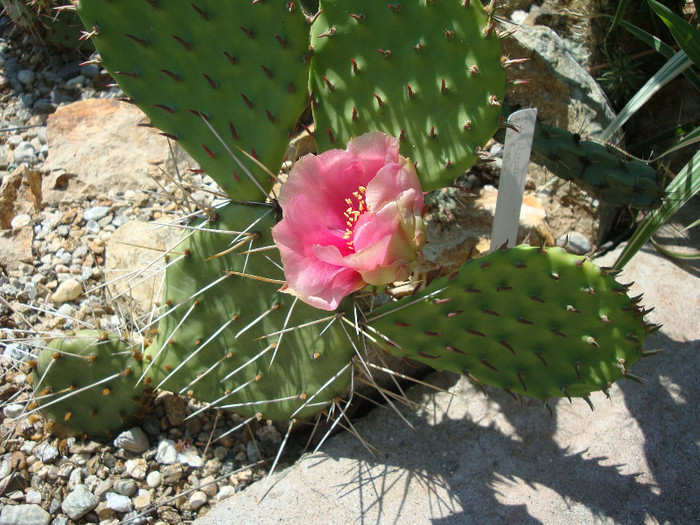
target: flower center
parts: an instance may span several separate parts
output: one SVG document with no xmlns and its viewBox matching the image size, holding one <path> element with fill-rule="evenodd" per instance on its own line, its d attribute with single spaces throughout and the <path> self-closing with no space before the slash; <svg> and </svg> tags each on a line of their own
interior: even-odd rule
<svg viewBox="0 0 700 525">
<path fill-rule="evenodd" d="M 343 238 L 347 240 L 347 244 L 350 249 L 354 251 L 353 238 L 354 228 L 357 221 L 362 214 L 369 211 L 369 208 L 365 199 L 366 187 L 362 186 L 359 186 L 357 191 L 352 193 L 352 198 L 346 198 L 345 201 L 349 206 L 344 213 L 346 219 L 346 230 Z"/>
</svg>

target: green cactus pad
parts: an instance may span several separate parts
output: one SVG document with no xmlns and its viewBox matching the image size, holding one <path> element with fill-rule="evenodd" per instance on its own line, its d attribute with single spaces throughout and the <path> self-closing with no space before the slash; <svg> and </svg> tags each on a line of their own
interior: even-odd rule
<svg viewBox="0 0 700 525">
<path fill-rule="evenodd" d="M 230 204 L 219 210 L 216 223 L 206 223 L 176 248 L 172 257 L 182 257 L 176 262 L 172 261 L 165 275 L 164 307 L 172 311 L 160 321 L 153 344 L 146 351 L 151 386 L 156 386 L 165 379 L 162 388 L 190 395 L 199 400 L 249 416 L 260 413 L 265 419 L 279 420 L 307 416 L 322 410 L 349 385 L 352 373 L 351 360 L 353 347 L 340 319 L 334 314 L 315 309 L 289 295 L 278 291 L 284 278 L 270 232 L 276 220 L 273 207 L 265 205 Z M 246 233 L 226 233 L 233 230 Z"/>
<path fill-rule="evenodd" d="M 69 337 L 52 341 L 40 354 L 34 374 L 36 397 L 47 417 L 77 433 L 82 433 L 99 438 L 109 438 L 132 422 L 142 406 L 141 399 L 146 385 L 136 383 L 141 371 L 141 354 L 113 334 L 95 330 L 82 330 Z"/>
<path fill-rule="evenodd" d="M 628 206 L 640 209 L 653 209 L 661 204 L 664 191 L 656 171 L 646 163 L 629 155 L 613 146 L 582 139 L 579 135 L 557 127 L 543 125 L 538 123 L 533 141 L 533 159 L 559 177 L 576 183 L 602 201 L 619 206 Z"/>
<path fill-rule="evenodd" d="M 648 164 L 611 145 L 583 139 L 579 134 L 537 121 L 532 147 L 532 160 L 562 179 L 573 182 L 582 187 L 596 198 L 604 202 L 618 206 L 628 206 L 639 209 L 653 209 L 661 204 L 664 193 L 660 178 L 654 169 Z M 512 111 L 511 107 L 504 101 L 502 114 L 506 119 Z M 498 130 L 495 139 L 505 142 L 505 130 Z"/>
<path fill-rule="evenodd" d="M 507 250 L 499 250 L 481 259 L 467 261 L 455 275 L 438 279 L 416 296 L 383 306 L 370 314 L 369 327 L 383 335 L 379 342 L 393 354 L 427 364 L 437 369 L 462 373 L 475 381 L 539 399 L 558 397 L 584 397 L 595 390 L 607 390 L 610 384 L 624 376 L 634 377 L 626 371 L 640 356 L 641 343 L 647 332 L 655 329 L 642 320 L 644 312 L 637 307 L 638 300 L 627 297 L 627 287 L 616 282 L 613 276 L 584 258 L 572 255 L 559 248 L 541 249 L 524 245 Z"/>
<path fill-rule="evenodd" d="M 499 38 L 494 32 L 490 16 L 478 1 L 466 2 L 459 0 L 385 3 L 374 0 L 343 1 L 321 0 L 321 14 L 312 26 L 311 90 L 317 103 L 313 105 L 316 140 L 320 151 L 344 146 L 350 138 L 369 131 L 380 130 L 401 139 L 401 154 L 417 162 L 417 172 L 425 191 L 446 186 L 478 159 L 477 148 L 483 146 L 496 130 L 499 123 L 500 103 L 505 91 L 505 72 L 502 66 Z"/>
<path fill-rule="evenodd" d="M 308 54 L 309 27 L 299 9 L 279 0 L 262 2 L 223 0 L 160 0 L 79 0 L 78 12 L 101 56 L 104 66 L 115 78 L 120 86 L 147 115 L 155 126 L 180 143 L 210 176 L 235 200 L 263 200 L 272 185 L 268 175 L 240 152 L 238 148 L 255 157 L 273 173 L 278 171 L 297 120 L 307 104 Z M 252 183 L 226 148 L 240 158 L 257 179 L 258 185 Z"/>
</svg>

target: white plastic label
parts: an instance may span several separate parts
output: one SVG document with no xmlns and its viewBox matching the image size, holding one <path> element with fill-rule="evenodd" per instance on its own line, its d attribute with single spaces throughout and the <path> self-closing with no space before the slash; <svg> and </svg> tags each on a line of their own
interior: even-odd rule
<svg viewBox="0 0 700 525">
<path fill-rule="evenodd" d="M 508 119 L 509 126 L 506 133 L 501 174 L 499 184 L 496 209 L 492 228 L 491 251 L 496 249 L 507 243 L 508 247 L 516 246 L 520 215 L 536 120 L 537 109 L 530 108 L 514 112 Z"/>
</svg>

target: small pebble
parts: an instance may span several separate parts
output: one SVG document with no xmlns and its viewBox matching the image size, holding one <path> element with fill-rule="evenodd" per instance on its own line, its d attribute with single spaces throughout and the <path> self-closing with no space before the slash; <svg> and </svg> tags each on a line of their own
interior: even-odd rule
<svg viewBox="0 0 700 525">
<path fill-rule="evenodd" d="M 36 163 L 37 159 L 36 152 L 30 142 L 21 142 L 16 148 L 13 153 L 13 157 L 14 163 L 18 165 L 23 163 L 32 164 Z"/>
<path fill-rule="evenodd" d="M 0 525 L 49 525 L 51 519 L 50 514 L 37 504 L 21 504 L 19 505 L 5 505 L 2 509 L 0 516 Z"/>
<path fill-rule="evenodd" d="M 97 221 L 105 217 L 109 213 L 110 207 L 100 206 L 96 207 L 90 208 L 84 211 L 83 217 L 85 221 L 90 221 L 92 220 Z"/>
<path fill-rule="evenodd" d="M 114 484 L 114 489 L 118 494 L 129 497 L 135 494 L 138 488 L 137 482 L 132 479 L 119 479 Z"/>
<path fill-rule="evenodd" d="M 161 483 L 162 477 L 160 471 L 151 471 L 146 477 L 146 483 L 150 488 L 154 488 L 158 487 Z"/>
<path fill-rule="evenodd" d="M 196 450 L 192 449 L 188 449 L 188 450 L 184 452 L 177 455 L 177 461 L 187 465 L 194 468 L 200 468 L 204 465 L 204 460 L 200 457 Z"/>
<path fill-rule="evenodd" d="M 214 497 L 217 493 L 218 488 L 214 476 L 210 475 L 201 480 L 200 485 L 200 490 L 205 493 L 209 497 Z"/>
<path fill-rule="evenodd" d="M 168 465 L 176 462 L 178 457 L 178 453 L 175 447 L 175 442 L 171 440 L 165 439 L 160 442 L 158 446 L 156 454 L 155 459 L 159 464 Z"/>
<path fill-rule="evenodd" d="M 114 446 L 135 453 L 142 453 L 149 449 L 150 444 L 148 438 L 148 437 L 142 429 L 138 427 L 134 427 L 121 433 L 114 441 Z"/>
<path fill-rule="evenodd" d="M 190 496 L 189 501 L 189 505 L 191 510 L 197 510 L 205 504 L 206 504 L 208 499 L 207 494 L 201 491 L 194 491 Z"/>
<path fill-rule="evenodd" d="M 86 233 L 95 234 L 99 233 L 101 228 L 97 222 L 98 221 L 92 220 L 88 220 L 85 226 Z"/>
<path fill-rule="evenodd" d="M 234 495 L 236 491 L 236 489 L 230 485 L 224 485 L 219 491 L 216 496 L 216 501 L 221 501 Z"/>
<path fill-rule="evenodd" d="M 112 492 L 108 492 L 105 496 L 105 499 L 107 507 L 118 512 L 124 513 L 133 510 L 133 504 L 131 500 L 128 496 L 123 495 Z"/>
<path fill-rule="evenodd" d="M 3 407 L 3 415 L 8 418 L 14 418 L 19 417 L 23 413 L 24 409 L 24 405 L 20 404 L 10 404 Z M 0 476 L 1 478 L 5 476 Z"/>
<path fill-rule="evenodd" d="M 60 283 L 56 291 L 52 294 L 51 299 L 54 304 L 60 304 L 77 299 L 81 295 L 83 291 L 81 283 L 74 279 L 68 279 Z"/>
<path fill-rule="evenodd" d="M 41 504 L 42 499 L 41 494 L 38 490 L 33 489 L 29 489 L 25 495 L 25 499 L 26 503 L 33 504 Z"/>
<path fill-rule="evenodd" d="M 569 232 L 571 233 L 559 237 L 556 242 L 557 246 L 564 247 L 571 253 L 578 255 L 584 255 L 590 252 L 592 248 L 590 243 L 585 236 L 577 232 Z"/>
<path fill-rule="evenodd" d="M 18 229 L 31 224 L 32 220 L 30 215 L 26 214 L 21 214 L 14 217 L 11 221 L 10 225 L 13 230 Z"/>
<path fill-rule="evenodd" d="M 113 482 L 110 478 L 99 482 L 93 491 L 93 492 L 98 499 L 102 499 L 103 496 L 113 488 Z"/>
<path fill-rule="evenodd" d="M 144 459 L 140 458 L 134 458 L 136 459 L 127 460 L 124 465 L 125 467 L 125 474 L 134 479 L 139 480 L 143 480 L 146 476 L 147 468 L 147 463 Z"/>
<path fill-rule="evenodd" d="M 35 457 L 44 463 L 49 463 L 53 461 L 59 454 L 58 450 L 54 446 L 47 442 L 40 443 L 34 448 L 33 453 Z"/>
<path fill-rule="evenodd" d="M 98 505 L 99 501 L 97 497 L 89 491 L 85 485 L 77 485 L 66 497 L 63 502 L 61 507 L 64 513 L 68 515 L 71 519 L 76 520 L 84 516 Z"/>
<path fill-rule="evenodd" d="M 17 74 L 17 78 L 21 83 L 26 85 L 30 85 L 34 82 L 35 78 L 35 74 L 32 70 L 28 69 L 21 69 Z"/>
</svg>

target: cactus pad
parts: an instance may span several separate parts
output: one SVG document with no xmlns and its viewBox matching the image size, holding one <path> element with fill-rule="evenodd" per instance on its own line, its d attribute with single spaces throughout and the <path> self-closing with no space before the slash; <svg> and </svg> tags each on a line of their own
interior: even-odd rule
<svg viewBox="0 0 700 525">
<path fill-rule="evenodd" d="M 173 254 L 182 258 L 169 266 L 165 274 L 164 307 L 170 311 L 160 322 L 153 344 L 145 351 L 150 384 L 190 395 L 199 400 L 248 416 L 260 413 L 265 419 L 279 420 L 310 415 L 323 409 L 350 384 L 353 348 L 338 316 L 311 307 L 287 294 L 278 292 L 284 275 L 278 266 L 279 256 L 269 232 L 274 222 L 274 209 L 266 205 L 230 204 L 220 210 L 217 223 L 206 223 L 176 248 Z"/>
<path fill-rule="evenodd" d="M 93 330 L 79 331 L 72 337 L 52 341 L 39 357 L 35 374 L 36 395 L 47 416 L 62 425 L 76 432 L 100 438 L 109 437 L 132 421 L 141 408 L 141 399 L 145 386 L 137 383 L 141 368 L 141 354 L 112 334 Z"/>
<path fill-rule="evenodd" d="M 297 120 L 307 104 L 308 54 L 309 27 L 298 8 L 279 0 L 263 2 L 210 0 L 185 1 L 105 0 L 79 0 L 78 12 L 101 56 L 104 66 L 117 80 L 120 86 L 166 136 L 176 139 L 212 178 L 235 200 L 263 200 L 272 185 L 267 174 L 241 153 L 238 147 L 254 157 L 274 173 L 278 171 Z M 226 148 L 241 158 L 258 180 L 258 184 L 251 183 Z"/>
<path fill-rule="evenodd" d="M 474 381 L 499 387 L 513 393 L 541 399 L 556 397 L 586 397 L 590 392 L 607 389 L 611 383 L 626 375 L 635 378 L 627 370 L 641 354 L 641 343 L 647 332 L 655 329 L 642 320 L 644 312 L 637 307 L 638 298 L 632 300 L 626 295 L 627 287 L 619 284 L 612 276 L 586 259 L 572 255 L 559 248 L 541 249 L 525 245 L 507 250 L 499 250 L 481 259 L 467 261 L 456 274 L 436 280 L 416 297 L 411 297 L 382 307 L 370 314 L 369 326 L 383 335 L 384 348 L 396 355 L 421 362 L 440 370 L 448 370 L 464 374 Z"/>
<path fill-rule="evenodd" d="M 321 0 L 321 14 L 312 26 L 311 90 L 317 102 L 314 106 L 315 133 L 319 151 L 344 146 L 351 137 L 379 129 L 401 139 L 401 154 L 417 162 L 417 172 L 425 190 L 433 190 L 447 185 L 477 160 L 477 147 L 483 146 L 496 130 L 499 122 L 501 100 L 505 91 L 505 72 L 502 66 L 499 39 L 493 30 L 493 22 L 479 1 L 467 2 L 456 0 L 436 2 L 428 0 L 392 3 L 364 0 L 349 2 L 337 0 Z"/>
<path fill-rule="evenodd" d="M 628 206 L 640 209 L 650 209 L 658 207 L 661 203 L 664 191 L 656 171 L 644 161 L 632 157 L 623 151 L 612 146 L 588 140 L 582 140 L 580 136 L 563 129 L 538 123 L 533 141 L 534 160 L 543 165 L 559 177 L 576 183 L 602 201 L 619 206 Z"/>
</svg>

